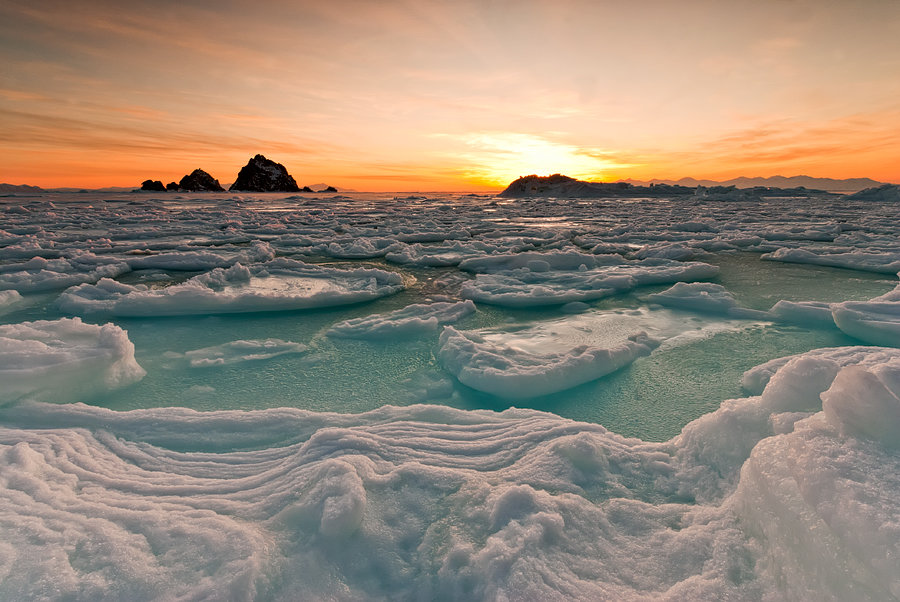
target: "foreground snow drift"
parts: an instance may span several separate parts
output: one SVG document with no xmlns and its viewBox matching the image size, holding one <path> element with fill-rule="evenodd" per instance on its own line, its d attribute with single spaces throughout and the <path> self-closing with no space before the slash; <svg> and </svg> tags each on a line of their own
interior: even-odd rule
<svg viewBox="0 0 900 602">
<path fill-rule="evenodd" d="M 343 270 L 282 259 L 247 267 L 237 264 L 227 269 L 218 268 L 190 279 L 185 282 L 162 289 L 151 289 L 144 285 L 131 286 L 105 278 L 95 285 L 82 285 L 69 289 L 61 295 L 58 304 L 63 311 L 81 314 L 101 313 L 122 316 L 160 316 L 292 310 L 338 305 L 367 301 L 397 292 L 403 288 L 400 274 L 376 269 Z"/>
<path fill-rule="evenodd" d="M 123 329 L 111 324 L 101 326 L 83 323 L 79 318 L 50 321 L 40 321 L 0 326 L 0 404 L 24 398 L 65 402 L 88 398 L 92 395 L 133 383 L 141 379 L 146 374 L 134 359 L 134 346 Z"/>
<path fill-rule="evenodd" d="M 791 357 L 771 372 L 762 396 L 728 401 L 665 444 L 626 439 L 595 426 L 529 410 L 465 411 L 436 406 L 388 407 L 359 416 L 290 410 L 200 413 L 178 408 L 118 412 L 82 405 L 21 404 L 0 408 L 0 527 L 3 531 L 0 597 L 10 599 L 49 597 L 130 599 L 187 598 L 250 599 L 381 598 L 404 599 L 785 599 L 884 600 L 900 596 L 900 420 L 900 350 L 858 348 Z"/>
</svg>

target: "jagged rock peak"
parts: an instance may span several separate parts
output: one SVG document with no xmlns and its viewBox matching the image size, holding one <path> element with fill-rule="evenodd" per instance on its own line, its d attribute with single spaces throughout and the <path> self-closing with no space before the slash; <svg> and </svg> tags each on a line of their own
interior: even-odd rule
<svg viewBox="0 0 900 602">
<path fill-rule="evenodd" d="M 221 192 L 225 189 L 219 184 L 218 180 L 213 178 L 210 174 L 201 169 L 195 169 L 191 174 L 184 176 L 179 182 L 178 187 L 183 190 L 195 192 L 202 191 Z"/>
<path fill-rule="evenodd" d="M 156 181 L 148 179 L 142 182 L 140 190 L 145 191 L 152 191 L 156 192 L 158 191 L 165 192 L 166 188 L 161 181 Z"/>
<path fill-rule="evenodd" d="M 240 171 L 235 181 L 229 190 L 236 191 L 267 192 L 301 192 L 294 179 L 283 165 L 268 159 L 261 154 L 257 154 Z"/>
</svg>

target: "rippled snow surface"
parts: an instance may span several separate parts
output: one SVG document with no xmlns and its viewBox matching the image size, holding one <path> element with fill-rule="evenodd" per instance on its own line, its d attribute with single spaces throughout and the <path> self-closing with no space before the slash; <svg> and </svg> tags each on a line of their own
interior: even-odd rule
<svg viewBox="0 0 900 602">
<path fill-rule="evenodd" d="M 899 600 L 900 588 L 900 222 L 895 204 L 842 198 L 501 200 L 485 195 L 214 195 L 77 193 L 0 197 L 0 600 L 168 600 L 432 600 Z"/>
</svg>

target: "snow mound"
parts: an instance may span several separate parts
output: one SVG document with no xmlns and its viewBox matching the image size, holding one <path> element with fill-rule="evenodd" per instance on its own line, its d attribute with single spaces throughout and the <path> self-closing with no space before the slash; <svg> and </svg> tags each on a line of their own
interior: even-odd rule
<svg viewBox="0 0 900 602">
<path fill-rule="evenodd" d="M 123 329 L 109 323 L 102 326 L 83 323 L 80 318 L 64 318 L 59 320 L 27 322 L 0 326 L 0 404 L 24 398 L 58 402 L 70 402 L 131 384 L 143 378 L 145 372 L 134 359 L 134 346 Z"/>
<path fill-rule="evenodd" d="M 383 270 L 362 268 L 347 270 L 312 265 L 286 259 L 279 259 L 266 263 L 248 267 L 238 264 L 226 269 L 218 268 L 164 289 L 151 289 L 144 285 L 130 286 L 106 278 L 94 285 L 82 285 L 66 290 L 57 303 L 63 311 L 80 314 L 101 313 L 124 316 L 162 316 L 295 310 L 363 302 L 394 293 L 404 288 L 400 274 Z"/>
<path fill-rule="evenodd" d="M 471 300 L 457 302 L 437 302 L 425 304 L 413 304 L 386 314 L 379 314 L 344 321 L 334 325 L 326 332 L 330 336 L 353 338 L 378 338 L 408 336 L 437 330 L 439 325 L 452 323 L 475 312 L 475 305 Z"/>
</svg>

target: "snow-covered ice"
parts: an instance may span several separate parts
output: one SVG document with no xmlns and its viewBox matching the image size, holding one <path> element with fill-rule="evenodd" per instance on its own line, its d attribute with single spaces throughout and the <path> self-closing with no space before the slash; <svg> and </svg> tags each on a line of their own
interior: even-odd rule
<svg viewBox="0 0 900 602">
<path fill-rule="evenodd" d="M 343 321 L 331 327 L 327 333 L 331 336 L 354 338 L 377 338 L 400 337 L 436 331 L 441 324 L 452 323 L 476 311 L 473 301 L 462 301 L 460 302 L 438 302 L 422 304 L 413 304 L 383 315 L 375 315 Z"/>
<path fill-rule="evenodd" d="M 900 245 L 900 218 L 890 188 L 867 195 L 778 198 L 726 189 L 669 198 L 616 197 L 611 186 L 560 197 L 502 199 L 487 195 L 302 195 L 45 193 L 0 198 L 0 599 L 143 600 L 171 599 L 900 600 Z"/>
<path fill-rule="evenodd" d="M 65 402 L 89 399 L 96 394 L 133 383 L 141 379 L 146 373 L 134 359 L 134 346 L 121 328 L 110 323 L 101 326 L 82 322 L 79 318 L 29 322 L 0 326 L 0 404 L 24 398 Z"/>
<path fill-rule="evenodd" d="M 104 278 L 95 285 L 81 285 L 67 290 L 60 296 L 59 307 L 66 312 L 87 314 L 100 313 L 124 316 L 154 316 L 294 310 L 362 302 L 397 292 L 404 287 L 400 275 L 382 270 L 361 268 L 346 270 L 310 265 L 290 260 L 281 259 L 247 267 L 238 263 L 227 269 L 217 268 L 181 283 L 160 289 L 139 285 L 132 286 Z"/>
</svg>

